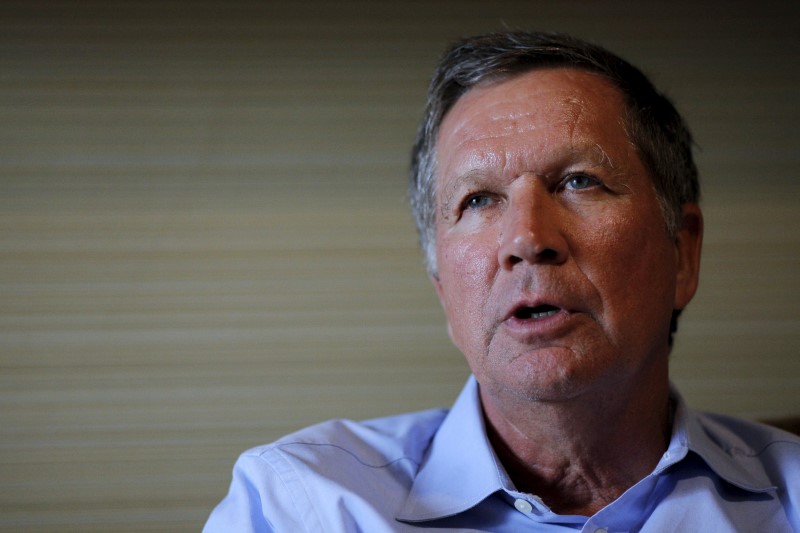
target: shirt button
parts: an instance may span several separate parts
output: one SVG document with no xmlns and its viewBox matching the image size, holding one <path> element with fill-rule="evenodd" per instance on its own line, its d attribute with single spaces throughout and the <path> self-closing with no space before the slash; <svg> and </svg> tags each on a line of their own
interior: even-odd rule
<svg viewBox="0 0 800 533">
<path fill-rule="evenodd" d="M 532 505 L 524 499 L 516 499 L 514 503 L 515 508 L 519 511 L 527 514 L 532 511 Z"/>
</svg>

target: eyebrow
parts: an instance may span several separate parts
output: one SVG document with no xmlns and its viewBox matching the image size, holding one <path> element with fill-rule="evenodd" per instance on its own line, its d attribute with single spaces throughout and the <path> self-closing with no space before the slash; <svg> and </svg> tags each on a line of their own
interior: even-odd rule
<svg viewBox="0 0 800 533">
<path fill-rule="evenodd" d="M 568 150 L 561 150 L 555 153 L 551 152 L 545 156 L 556 163 L 547 162 L 544 166 L 567 167 L 581 162 L 589 164 L 593 167 L 599 167 L 615 173 L 618 170 L 611 157 L 599 143 L 587 143 Z M 454 177 L 448 185 L 448 190 L 454 190 L 459 186 L 465 183 L 480 183 L 484 178 L 495 174 L 491 166 L 482 167 L 478 165 L 463 172 Z M 548 176 L 549 173 L 541 174 L 537 175 Z M 522 172 L 530 172 L 528 169 Z"/>
<path fill-rule="evenodd" d="M 451 211 L 451 206 L 459 191 L 463 189 L 478 189 L 482 184 L 492 173 L 486 169 L 478 168 L 473 168 L 455 177 L 441 190 L 440 199 L 437 206 L 439 214 L 443 220 L 447 220 Z"/>
</svg>

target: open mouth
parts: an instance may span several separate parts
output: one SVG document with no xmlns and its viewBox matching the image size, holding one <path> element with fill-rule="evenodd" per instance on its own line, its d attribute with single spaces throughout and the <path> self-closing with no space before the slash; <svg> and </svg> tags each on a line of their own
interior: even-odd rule
<svg viewBox="0 0 800 533">
<path fill-rule="evenodd" d="M 513 316 L 518 319 L 524 320 L 545 318 L 557 314 L 560 310 L 560 308 L 551 305 L 546 304 L 533 307 L 524 306 L 518 309 Z"/>
</svg>

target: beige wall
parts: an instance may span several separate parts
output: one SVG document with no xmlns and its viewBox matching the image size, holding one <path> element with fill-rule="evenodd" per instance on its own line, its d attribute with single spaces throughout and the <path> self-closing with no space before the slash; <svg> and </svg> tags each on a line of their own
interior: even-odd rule
<svg viewBox="0 0 800 533">
<path fill-rule="evenodd" d="M 232 463 L 239 451 L 316 421 L 335 416 L 362 418 L 450 403 L 468 373 L 458 353 L 448 343 L 438 305 L 424 275 L 403 194 L 407 157 L 429 72 L 444 43 L 458 36 L 505 26 L 565 30 L 601 42 L 643 66 L 672 95 L 693 126 L 699 145 L 708 225 L 701 292 L 684 319 L 672 363 L 675 380 L 693 405 L 755 418 L 800 412 L 800 290 L 798 55 L 797 2 L 460 1 L 164 2 L 19 2 L 0 6 L 0 531 L 195 531 L 227 488 Z"/>
</svg>

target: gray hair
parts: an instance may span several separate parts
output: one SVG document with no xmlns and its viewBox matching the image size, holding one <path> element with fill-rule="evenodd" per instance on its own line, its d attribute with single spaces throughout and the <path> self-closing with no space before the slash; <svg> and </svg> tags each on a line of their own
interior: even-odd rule
<svg viewBox="0 0 800 533">
<path fill-rule="evenodd" d="M 608 50 L 565 34 L 534 32 L 502 32 L 471 37 L 455 43 L 442 56 L 429 85 L 426 108 L 413 147 L 410 173 L 409 198 L 428 272 L 433 276 L 437 274 L 435 235 L 436 140 L 442 120 L 459 98 L 471 88 L 483 82 L 499 81 L 534 69 L 560 67 L 581 69 L 601 75 L 613 83 L 623 94 L 627 112 L 623 118 L 627 132 L 652 180 L 669 234 L 675 236 L 679 230 L 682 206 L 688 202 L 698 202 L 700 194 L 698 175 L 692 154 L 692 136 L 685 122 L 668 98 L 658 91 L 640 70 Z"/>
</svg>

